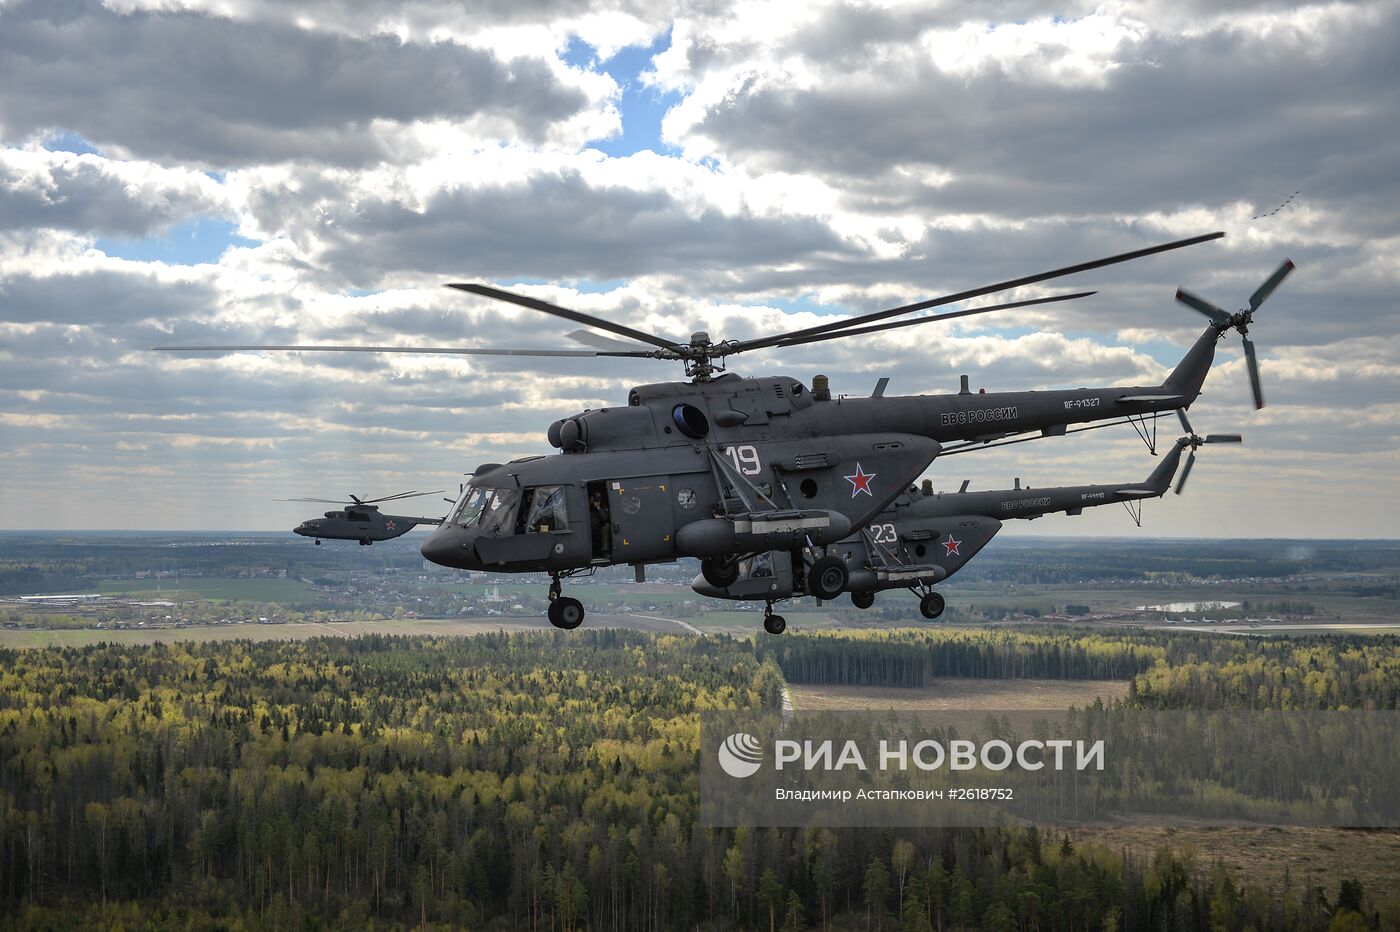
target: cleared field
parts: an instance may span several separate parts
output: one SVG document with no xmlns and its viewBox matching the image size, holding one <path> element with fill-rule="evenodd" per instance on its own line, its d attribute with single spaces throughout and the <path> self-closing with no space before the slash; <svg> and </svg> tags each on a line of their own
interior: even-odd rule
<svg viewBox="0 0 1400 932">
<path fill-rule="evenodd" d="M 1358 879 L 1369 893 L 1382 899 L 1395 896 L 1400 886 L 1400 831 L 1390 829 L 1282 828 L 1233 826 L 1189 828 L 1121 827 L 1071 830 L 1067 833 L 1073 842 L 1091 841 L 1116 851 L 1125 849 L 1149 861 L 1157 848 L 1168 847 L 1178 852 L 1193 850 L 1198 869 L 1208 870 L 1216 860 L 1228 866 L 1237 881 L 1245 880 L 1271 887 L 1277 898 L 1286 880 L 1295 894 L 1318 886 L 1330 897 L 1335 896 L 1342 879 Z"/>
<path fill-rule="evenodd" d="M 1098 697 L 1106 702 L 1128 696 L 1127 681 L 1105 680 L 1066 680 L 946 678 L 920 689 L 882 687 L 790 685 L 793 704 L 797 710 L 876 710 L 919 711 L 957 710 L 1059 710 L 1089 705 Z"/>
<path fill-rule="evenodd" d="M 74 591 L 170 600 L 196 595 L 212 601 L 233 600 L 265 603 L 294 604 L 317 599 L 316 591 L 299 580 L 280 578 L 230 578 L 226 579 L 198 577 L 176 580 L 105 580 L 97 582 L 93 588 Z"/>
<path fill-rule="evenodd" d="M 1302 635 L 1325 634 L 1354 635 L 1383 635 L 1400 633 L 1400 623 L 1379 623 L 1329 624 L 1286 623 L 1253 625 L 1245 624 L 1190 624 L 1162 625 L 1151 624 L 1142 626 L 1157 630 L 1182 631 L 1259 636 L 1274 635 Z"/>
<path fill-rule="evenodd" d="M 79 646 L 103 643 L 131 645 L 185 641 L 273 640 L 304 640 L 321 637 L 354 637 L 372 634 L 387 635 L 470 636 L 499 631 L 554 630 L 543 616 L 493 619 L 416 619 L 334 623 L 253 624 L 142 630 L 0 630 L 0 648 L 25 648 L 55 646 Z M 620 615 L 590 614 L 584 624 L 589 627 L 611 627 L 667 633 L 683 633 L 683 627 L 658 616 L 644 618 Z"/>
</svg>

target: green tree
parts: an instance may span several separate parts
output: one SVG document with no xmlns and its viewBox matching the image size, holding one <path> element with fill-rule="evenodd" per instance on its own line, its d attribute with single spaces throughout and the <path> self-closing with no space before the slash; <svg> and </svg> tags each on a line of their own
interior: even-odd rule
<svg viewBox="0 0 1400 932">
<path fill-rule="evenodd" d="M 905 882 L 909 871 L 913 865 L 916 852 L 914 847 L 908 840 L 900 840 L 895 843 L 891 856 L 891 861 L 898 883 L 897 891 L 901 906 L 901 922 L 904 917 Z"/>
<path fill-rule="evenodd" d="M 882 931 L 887 899 L 890 891 L 890 881 L 889 872 L 880 858 L 871 858 L 864 875 L 864 894 L 867 912 L 867 929 L 871 926 L 873 916 L 874 928 Z"/>
<path fill-rule="evenodd" d="M 807 928 L 804 921 L 805 909 L 801 898 L 795 890 L 788 893 L 783 925 L 783 932 L 802 932 Z"/>
<path fill-rule="evenodd" d="M 761 908 L 767 909 L 768 915 L 770 932 L 775 932 L 778 908 L 782 905 L 782 888 L 778 881 L 774 868 L 770 867 L 765 869 L 760 879 L 758 889 L 758 902 Z"/>
</svg>

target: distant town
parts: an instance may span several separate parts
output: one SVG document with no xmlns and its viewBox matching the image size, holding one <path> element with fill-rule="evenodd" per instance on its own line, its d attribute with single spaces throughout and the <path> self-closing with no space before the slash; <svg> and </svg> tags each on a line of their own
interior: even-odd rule
<svg viewBox="0 0 1400 932">
<path fill-rule="evenodd" d="M 0 533 L 0 628 L 14 630 L 128 630 L 428 619 L 541 618 L 547 605 L 545 577 L 456 572 L 425 565 L 412 537 L 368 547 L 311 546 L 288 535 L 34 534 Z M 1237 629 L 1302 629 L 1394 624 L 1400 591 L 1400 546 L 1392 542 L 1087 540 L 1012 538 L 996 541 L 960 574 L 941 587 L 950 605 L 942 624 L 1012 624 L 1020 622 L 1059 622 Z M 761 606 L 704 599 L 689 589 L 699 567 L 692 561 L 646 567 L 645 582 L 637 582 L 630 567 L 609 568 L 565 584 L 595 614 L 652 616 L 749 632 Z M 882 593 L 869 611 L 856 610 L 846 598 L 822 604 L 806 598 L 783 607 L 808 625 L 919 624 L 914 597 L 899 591 Z"/>
</svg>

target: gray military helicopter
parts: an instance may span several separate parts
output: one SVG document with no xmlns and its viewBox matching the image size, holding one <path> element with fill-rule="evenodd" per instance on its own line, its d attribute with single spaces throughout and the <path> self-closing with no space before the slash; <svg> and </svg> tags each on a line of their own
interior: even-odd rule
<svg viewBox="0 0 1400 932">
<path fill-rule="evenodd" d="M 830 548 L 850 567 L 846 588 L 855 607 L 865 610 L 873 605 L 877 590 L 907 589 L 920 597 L 920 612 L 926 619 L 936 619 L 944 612 L 945 598 L 932 587 L 952 577 L 983 549 L 1010 519 L 1033 520 L 1051 513 L 1081 514 L 1085 508 L 1122 503 L 1140 526 L 1142 501 L 1167 494 L 1185 451 L 1190 452 L 1174 490 L 1179 495 L 1184 489 L 1201 445 L 1242 442 L 1241 434 L 1196 435 L 1183 411 L 1177 410 L 1186 434 L 1178 439 L 1146 480 L 1139 482 L 1031 489 L 1016 481 L 1012 489 L 968 493 L 966 481 L 957 493 L 934 492 L 930 479 L 898 496 L 872 523 Z M 711 598 L 765 602 L 764 627 L 770 634 L 781 634 L 787 626 L 784 617 L 772 613 L 773 603 L 806 594 L 821 581 L 795 573 L 790 553 L 770 550 L 741 560 L 736 580 L 726 586 L 717 586 L 701 575 L 691 585 L 697 593 Z"/>
<path fill-rule="evenodd" d="M 322 518 L 308 519 L 293 528 L 293 532 L 301 536 L 314 538 L 317 546 L 323 539 L 344 540 L 356 540 L 363 546 L 399 537 L 419 525 L 440 525 L 443 519 L 439 518 L 382 514 L 379 510 L 379 504 L 440 493 L 444 490 L 430 492 L 408 491 L 378 498 L 362 499 L 352 494 L 346 502 L 316 498 L 281 499 L 284 502 L 312 502 L 343 505 L 343 510 L 325 512 Z"/>
<path fill-rule="evenodd" d="M 705 577 L 720 587 L 735 580 L 740 558 L 772 550 L 789 551 L 811 594 L 830 599 L 849 587 L 847 563 L 827 549 L 874 519 L 923 473 L 947 443 L 981 444 L 1016 435 L 1062 436 L 1076 422 L 1142 422 L 1156 413 L 1190 406 L 1210 369 L 1218 340 L 1231 329 L 1245 333 L 1254 312 L 1293 266 L 1287 262 L 1252 296 L 1249 308 L 1232 316 L 1200 301 L 1211 323 L 1162 385 L 1033 392 L 972 393 L 964 382 L 958 394 L 885 397 L 883 380 L 870 398 L 833 397 L 822 376 L 809 387 L 791 376 L 744 378 L 724 372 L 727 357 L 760 349 L 796 346 L 996 311 L 1082 297 L 1093 292 L 1044 297 L 891 321 L 904 315 L 1217 239 L 1224 233 L 1211 233 L 787 333 L 749 340 L 713 342 L 705 331 L 678 342 L 543 301 L 480 284 L 452 284 L 456 289 L 525 307 L 621 336 L 627 343 L 584 333 L 574 336 L 603 349 L 584 350 L 377 346 L 254 345 L 160 347 L 167 351 L 334 351 L 470 355 L 679 359 L 691 381 L 641 385 L 630 390 L 626 405 L 585 411 L 550 424 L 546 439 L 562 453 L 478 466 L 446 519 L 420 548 L 425 558 L 440 565 L 470 570 L 548 573 L 551 623 L 574 629 L 585 617 L 580 601 L 562 596 L 561 580 L 613 564 L 632 564 L 641 579 L 646 564 L 700 557 Z"/>
</svg>

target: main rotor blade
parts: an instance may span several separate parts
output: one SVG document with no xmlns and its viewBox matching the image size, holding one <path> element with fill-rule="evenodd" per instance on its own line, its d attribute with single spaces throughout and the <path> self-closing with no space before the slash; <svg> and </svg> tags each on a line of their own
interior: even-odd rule
<svg viewBox="0 0 1400 932">
<path fill-rule="evenodd" d="M 1176 300 L 1191 307 L 1209 318 L 1218 325 L 1226 324 L 1230 319 L 1230 315 L 1219 307 L 1197 296 L 1183 288 L 1179 288 L 1176 294 Z"/>
<path fill-rule="evenodd" d="M 1242 443 L 1242 435 L 1238 434 L 1208 434 L 1203 441 L 1206 443 Z"/>
<path fill-rule="evenodd" d="M 617 340 L 586 330 L 575 330 L 566 335 L 577 342 L 600 349 L 615 351 L 638 351 L 651 352 L 642 345 L 636 343 Z"/>
<path fill-rule="evenodd" d="M 344 352 L 434 355 L 461 355 L 559 357 L 656 357 L 658 352 L 651 350 L 642 350 L 631 352 L 617 352 L 570 350 L 473 348 L 378 346 L 314 345 L 203 345 L 199 346 L 160 346 L 150 347 L 151 351 L 172 352 L 226 352 L 269 351 Z"/>
<path fill-rule="evenodd" d="M 779 348 L 794 346 L 841 338 L 849 336 L 872 333 L 944 320 L 1027 306 L 1045 304 L 1083 298 L 1097 293 L 1093 291 L 1053 296 L 943 313 L 907 320 L 880 324 L 783 341 L 774 345 Z"/>
<path fill-rule="evenodd" d="M 1188 419 L 1184 408 L 1177 408 L 1177 414 L 1184 429 L 1188 435 L 1194 436 L 1195 432 L 1192 428 Z"/>
<path fill-rule="evenodd" d="M 1247 363 L 1251 387 L 1253 394 L 1256 409 L 1261 409 L 1264 405 L 1258 362 L 1253 342 L 1246 337 L 1242 338 Z"/>
<path fill-rule="evenodd" d="M 1249 300 L 1250 312 L 1256 311 L 1286 277 L 1292 272 L 1295 267 L 1291 260 L 1286 259 L 1281 265 L 1253 294 Z"/>
<path fill-rule="evenodd" d="M 1175 494 L 1181 495 L 1195 461 L 1196 456 L 1194 450 L 1189 455 L 1181 476 L 1174 490 Z"/>
<path fill-rule="evenodd" d="M 290 499 L 278 499 L 272 501 L 281 502 L 299 502 L 316 503 L 339 504 L 350 504 L 342 500 L 330 500 L 315 498 L 292 498 Z"/>
<path fill-rule="evenodd" d="M 437 490 L 422 492 L 415 491 L 402 492 L 387 496 L 369 499 L 364 501 L 365 504 L 388 502 L 415 497 L 420 497 L 428 495 L 439 494 L 446 490 Z"/>
<path fill-rule="evenodd" d="M 809 336 L 856 327 L 882 320 L 993 293 L 1127 261 L 1224 237 L 1224 232 L 1216 232 L 1147 248 L 1110 257 L 964 291 L 908 305 L 844 320 L 753 340 L 740 342 L 734 352 L 741 352 L 770 346 Z"/>
<path fill-rule="evenodd" d="M 530 297 L 479 284 L 469 283 L 449 283 L 447 287 L 518 305 L 607 331 L 644 343 L 674 351 L 680 348 L 678 344 L 655 335 Z"/>
</svg>

